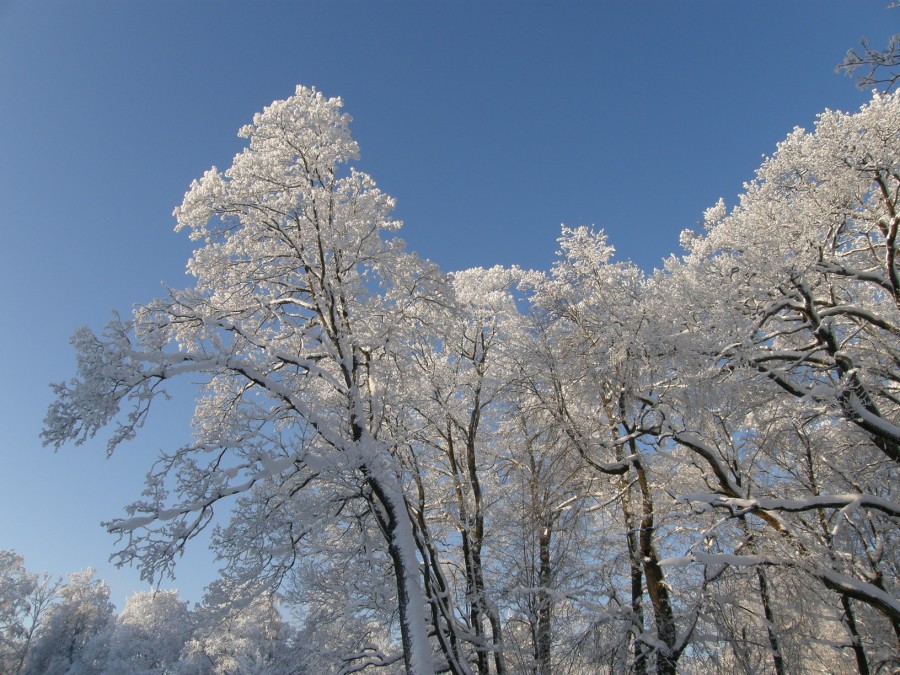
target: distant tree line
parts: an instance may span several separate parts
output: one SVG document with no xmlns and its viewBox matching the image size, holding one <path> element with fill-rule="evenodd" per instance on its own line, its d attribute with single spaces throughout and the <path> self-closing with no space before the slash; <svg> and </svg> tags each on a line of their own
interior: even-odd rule
<svg viewBox="0 0 900 675">
<path fill-rule="evenodd" d="M 4 675 L 87 674 L 167 674 L 200 675 L 251 673 L 275 675 L 303 672 L 302 635 L 283 620 L 272 596 L 237 595 L 226 593 L 221 583 L 211 584 L 202 603 L 191 609 L 174 590 L 138 592 L 128 598 L 120 614 L 115 614 L 106 582 L 95 578 L 93 569 L 77 572 L 62 580 L 29 572 L 16 552 L 0 550 L 0 670 Z"/>
</svg>

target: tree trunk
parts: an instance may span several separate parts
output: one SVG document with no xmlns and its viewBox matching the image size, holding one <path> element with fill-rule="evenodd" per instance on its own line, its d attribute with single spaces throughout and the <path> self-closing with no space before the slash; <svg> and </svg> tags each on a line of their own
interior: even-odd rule
<svg viewBox="0 0 900 675">
<path fill-rule="evenodd" d="M 539 534 L 539 560 L 538 579 L 540 590 L 537 595 L 537 604 L 536 608 L 537 622 L 534 649 L 538 675 L 552 675 L 551 653 L 552 643 L 552 618 L 553 602 L 551 596 L 546 590 L 552 583 L 552 573 L 550 549 L 552 533 L 551 523 L 545 523 Z"/>
<path fill-rule="evenodd" d="M 629 553 L 631 608 L 631 630 L 634 659 L 634 675 L 647 675 L 647 653 L 646 644 L 641 640 L 644 630 L 643 599 L 644 588 L 642 567 L 638 536 L 638 527 L 631 501 L 633 488 L 626 475 L 619 478 L 622 491 L 622 507 L 625 526 L 627 548 Z M 617 446 L 617 460 L 622 461 L 624 457 L 621 446 Z"/>
<path fill-rule="evenodd" d="M 447 660 L 447 666 L 451 675 L 472 675 L 464 656 L 460 650 L 461 638 L 458 634 L 454 609 L 448 601 L 450 595 L 449 584 L 444 574 L 438 553 L 425 518 L 425 490 L 418 464 L 413 455 L 415 470 L 414 476 L 418 490 L 419 504 L 414 513 L 416 526 L 417 545 L 424 564 L 424 572 L 425 592 L 431 609 L 433 626 L 439 645 Z"/>
<path fill-rule="evenodd" d="M 502 626 L 496 611 L 488 601 L 485 589 L 482 554 L 485 527 L 483 497 L 477 462 L 477 435 L 481 417 L 481 384 L 475 388 L 470 415 L 465 425 L 457 424 L 464 433 L 464 456 L 461 461 L 457 458 L 453 438 L 454 421 L 448 416 L 446 437 L 448 457 L 454 477 L 456 494 L 462 528 L 460 532 L 465 566 L 466 594 L 470 601 L 469 622 L 475 634 L 476 664 L 479 675 L 488 675 L 490 671 L 489 657 L 492 653 L 496 674 L 502 675 L 506 672 L 502 641 Z M 484 624 L 486 617 L 490 626 L 490 638 L 485 633 Z M 473 361 L 479 370 L 483 367 L 483 361 L 477 362 L 473 353 Z M 471 498 L 471 510 L 466 502 Z M 482 349 L 482 360 L 486 353 Z"/>
<path fill-rule="evenodd" d="M 841 602 L 844 613 L 844 623 L 851 637 L 851 646 L 853 650 L 857 666 L 858 671 L 860 675 L 870 675 L 870 672 L 866 656 L 858 630 L 854 613 L 850 604 L 850 598 L 845 595 L 841 595 Z"/>
<path fill-rule="evenodd" d="M 869 675 L 870 672 L 868 662 L 855 619 L 855 615 L 850 604 L 850 598 L 845 594 L 840 594 L 841 602 L 844 613 L 844 620 L 842 621 L 850 636 L 851 645 L 860 675 Z M 810 484 L 810 488 L 814 495 L 818 496 L 820 491 L 812 449 L 812 445 L 806 435 L 801 433 L 800 437 L 805 446 L 805 458 L 807 462 L 807 474 Z M 825 512 L 821 508 L 817 510 L 819 524 L 822 530 L 824 539 L 828 545 L 829 555 L 834 561 L 834 542 Z"/>
<path fill-rule="evenodd" d="M 771 604 L 767 581 L 763 569 L 757 566 L 756 570 L 759 586 L 760 597 L 763 605 L 767 633 L 772 655 L 776 675 L 785 675 L 785 668 L 780 645 L 777 635 L 774 629 L 774 615 Z"/>
<path fill-rule="evenodd" d="M 658 636 L 664 648 L 657 651 L 657 675 L 676 675 L 677 656 L 675 650 L 677 636 L 675 620 L 663 571 L 653 541 L 653 535 L 655 530 L 652 497 L 641 461 L 635 460 L 634 465 L 636 469 L 642 496 L 642 516 L 640 528 L 640 548 L 644 574 L 657 628 Z"/>
<path fill-rule="evenodd" d="M 404 498 L 396 487 L 370 477 L 367 484 L 372 488 L 371 506 L 387 541 L 396 582 L 401 634 L 406 671 L 408 675 L 433 675 L 435 671 L 432 661 L 425 614 L 425 598 L 419 583 L 418 561 L 412 524 Z"/>
<path fill-rule="evenodd" d="M 487 616 L 491 627 L 490 650 L 494 656 L 494 664 L 498 675 L 504 675 L 506 671 L 503 655 L 501 625 L 495 610 L 488 601 L 485 588 L 483 566 L 481 557 L 485 530 L 484 519 L 484 502 L 476 458 L 476 439 L 481 417 L 481 383 L 476 388 L 466 435 L 465 443 L 467 476 L 474 504 L 471 534 L 469 542 L 471 561 L 471 589 L 474 594 L 473 610 L 478 609 L 474 617 L 478 624 L 475 632 L 482 633 L 481 616 Z M 483 647 L 479 644 L 479 669 L 486 675 L 488 671 L 486 656 Z M 484 359 L 487 353 L 482 343 L 481 361 L 476 364 L 480 376 L 483 377 Z M 483 332 L 480 339 L 483 343 Z"/>
</svg>

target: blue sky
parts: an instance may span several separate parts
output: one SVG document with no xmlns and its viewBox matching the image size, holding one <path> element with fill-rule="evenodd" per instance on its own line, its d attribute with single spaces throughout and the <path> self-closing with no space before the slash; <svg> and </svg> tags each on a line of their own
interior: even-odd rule
<svg viewBox="0 0 900 675">
<path fill-rule="evenodd" d="M 97 523 L 118 516 L 122 506 L 138 495 L 157 448 L 186 441 L 192 398 L 182 395 L 160 410 L 145 434 L 106 461 L 103 439 L 55 454 L 37 439 L 50 394 L 47 383 L 71 377 L 75 367 L 67 338 L 78 325 L 103 326 L 115 307 L 123 312 L 162 293 L 160 282 L 185 286 L 184 266 L 192 247 L 186 236 L 173 233 L 172 213 L 192 180 L 213 164 L 224 168 L 241 146 L 235 131 L 272 100 L 289 96 L 298 82 L 344 98 L 362 154 L 360 166 L 396 199 L 408 246 L 447 270 L 501 264 L 548 268 L 554 257 L 560 224 L 593 224 L 606 230 L 619 255 L 651 269 L 677 250 L 678 232 L 694 225 L 721 195 L 731 204 L 760 162 L 794 126 L 809 126 L 824 108 L 856 109 L 869 97 L 833 67 L 864 34 L 877 46 L 900 29 L 900 10 L 885 10 L 887 0 L 618 2 L 438 1 L 235 2 L 0 0 L 0 217 L 3 385 L 0 389 L 0 477 L 0 547 L 20 551 L 30 569 L 60 575 L 94 565 L 111 584 L 116 605 L 140 586 L 134 570 L 115 571 L 105 562 L 115 543 Z M 187 599 L 198 600 L 216 572 L 208 555 L 199 550 L 186 557 L 175 584 Z"/>
</svg>

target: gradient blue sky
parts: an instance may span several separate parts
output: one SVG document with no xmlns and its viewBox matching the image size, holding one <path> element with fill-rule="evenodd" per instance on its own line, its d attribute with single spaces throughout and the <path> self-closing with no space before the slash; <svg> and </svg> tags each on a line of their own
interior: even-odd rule
<svg viewBox="0 0 900 675">
<path fill-rule="evenodd" d="M 112 569 L 106 561 L 115 541 L 98 525 L 138 495 L 157 448 L 186 441 L 193 398 L 181 395 L 159 411 L 144 435 L 105 461 L 105 439 L 55 454 L 37 439 L 50 394 L 48 382 L 70 378 L 75 368 L 67 338 L 78 325 L 103 326 L 114 307 L 124 311 L 161 293 L 160 281 L 184 286 L 184 265 L 192 248 L 186 236 L 173 233 L 172 213 L 192 180 L 213 164 L 224 167 L 241 147 L 235 131 L 272 100 L 289 96 L 298 82 L 344 98 L 362 154 L 360 166 L 397 200 L 408 246 L 447 269 L 501 264 L 548 268 L 554 257 L 560 223 L 604 227 L 620 255 L 650 270 L 677 248 L 678 235 L 722 195 L 731 204 L 760 162 L 794 126 L 809 126 L 824 108 L 856 109 L 869 97 L 833 68 L 864 34 L 877 46 L 900 29 L 900 10 L 886 11 L 887 0 L 796 0 L 644 2 L 352 1 L 324 2 L 0 0 L 0 218 L 3 384 L 0 388 L 0 547 L 20 551 L 30 569 L 60 575 L 93 565 L 112 586 L 115 604 L 140 587 L 136 571 Z M 215 565 L 203 550 L 187 556 L 175 584 L 187 599 L 200 600 L 203 586 L 215 577 Z"/>
</svg>

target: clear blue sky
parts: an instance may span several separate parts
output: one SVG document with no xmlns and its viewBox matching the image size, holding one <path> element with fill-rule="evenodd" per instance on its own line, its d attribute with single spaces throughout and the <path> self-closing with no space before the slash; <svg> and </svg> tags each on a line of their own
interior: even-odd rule
<svg viewBox="0 0 900 675">
<path fill-rule="evenodd" d="M 877 46 L 900 29 L 900 10 L 885 10 L 886 0 L 801 0 L 642 2 L 419 1 L 256 2 L 0 0 L 0 218 L 3 384 L 0 388 L 0 547 L 18 550 L 31 570 L 62 574 L 93 566 L 111 583 L 116 604 L 140 586 L 134 570 L 115 571 L 105 562 L 115 542 L 99 525 L 137 495 L 157 448 L 186 441 L 192 398 L 184 395 L 160 411 L 147 433 L 105 461 L 103 440 L 55 454 L 37 439 L 50 394 L 47 383 L 71 377 L 75 364 L 67 338 L 78 325 L 103 326 L 114 307 L 124 311 L 161 293 L 160 281 L 182 286 L 191 242 L 174 231 L 171 214 L 192 180 L 213 164 L 224 168 L 241 145 L 234 132 L 270 101 L 290 95 L 298 82 L 344 98 L 362 153 L 361 167 L 396 199 L 409 246 L 447 270 L 504 263 L 547 269 L 554 257 L 560 223 L 605 227 L 620 256 L 651 269 L 677 248 L 678 235 L 721 195 L 731 204 L 761 160 L 795 126 L 809 126 L 823 108 L 855 109 L 869 97 L 833 68 L 864 34 Z M 187 557 L 176 582 L 184 597 L 196 601 L 216 574 L 210 558 L 201 552 Z"/>
</svg>

